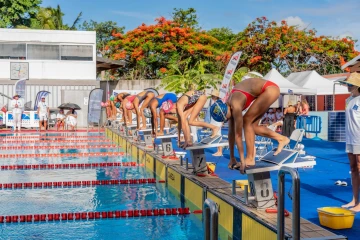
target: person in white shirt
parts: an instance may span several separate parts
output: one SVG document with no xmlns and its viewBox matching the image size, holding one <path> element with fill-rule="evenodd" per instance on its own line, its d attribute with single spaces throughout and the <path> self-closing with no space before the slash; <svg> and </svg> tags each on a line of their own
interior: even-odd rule
<svg viewBox="0 0 360 240">
<path fill-rule="evenodd" d="M 37 109 L 37 113 L 39 117 L 39 128 L 40 132 L 43 124 L 45 131 L 47 128 L 47 122 L 49 114 L 49 108 L 45 102 L 45 97 L 42 97 L 41 102 L 38 103 Z"/>
<path fill-rule="evenodd" d="M 281 112 L 281 108 L 277 108 L 276 111 L 275 116 L 276 114 L 276 121 L 283 121 L 284 116 L 282 110 Z"/>
<path fill-rule="evenodd" d="M 21 100 L 18 98 L 21 97 L 17 94 L 16 94 L 11 101 L 12 112 L 13 118 L 13 123 L 14 129 L 16 132 L 16 127 L 18 127 L 18 130 L 21 131 L 21 124 L 22 118 L 21 120 L 22 114 L 23 109 L 22 111 L 23 104 Z"/>
<path fill-rule="evenodd" d="M 67 112 L 66 117 L 66 124 L 70 126 L 72 131 L 75 131 L 75 128 L 77 124 L 77 113 L 75 109 L 71 109 Z"/>
<path fill-rule="evenodd" d="M 273 113 L 273 109 L 269 109 L 267 116 L 268 122 L 269 126 L 270 125 L 276 122 L 276 117 L 274 111 Z"/>
<path fill-rule="evenodd" d="M 56 125 L 58 130 L 59 128 L 60 130 L 61 125 L 63 130 L 64 130 L 65 120 L 66 117 L 64 113 L 64 109 L 60 109 L 59 112 L 56 117 L 57 121 Z"/>
<path fill-rule="evenodd" d="M 360 212 L 360 201 L 359 197 L 360 177 L 359 172 L 360 174 L 360 73 L 353 72 L 346 80 L 341 82 L 347 84 L 347 86 L 352 98 L 347 104 L 345 112 L 346 118 L 345 124 L 346 146 L 346 150 L 350 164 L 351 176 L 352 182 L 353 198 L 351 202 L 342 206 L 356 212 Z"/>
</svg>

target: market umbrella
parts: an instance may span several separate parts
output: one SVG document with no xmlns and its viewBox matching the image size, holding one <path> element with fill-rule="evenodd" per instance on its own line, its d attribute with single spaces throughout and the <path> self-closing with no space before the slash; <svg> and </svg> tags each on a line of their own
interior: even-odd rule
<svg viewBox="0 0 360 240">
<path fill-rule="evenodd" d="M 57 108 L 69 110 L 70 109 L 81 110 L 81 109 L 77 104 L 71 103 L 64 103 L 62 104 Z"/>
</svg>

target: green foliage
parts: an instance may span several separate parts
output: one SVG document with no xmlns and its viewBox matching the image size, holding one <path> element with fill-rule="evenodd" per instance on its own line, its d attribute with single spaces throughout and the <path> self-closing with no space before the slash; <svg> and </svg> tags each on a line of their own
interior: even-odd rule
<svg viewBox="0 0 360 240">
<path fill-rule="evenodd" d="M 0 0 L 0 27 L 3 28 L 14 27 L 18 25 L 22 25 L 27 26 L 29 25 L 29 20 L 32 16 L 36 14 L 42 1 L 40 0 Z"/>
<path fill-rule="evenodd" d="M 174 63 L 169 66 L 169 71 L 167 72 L 167 76 L 163 78 L 160 86 L 165 88 L 166 90 L 177 93 L 182 93 L 186 92 L 190 90 L 201 90 L 213 88 L 217 88 L 217 86 L 220 82 L 220 75 L 216 74 L 207 73 L 207 65 L 209 65 L 209 61 L 203 61 L 201 60 L 197 62 L 194 67 L 191 67 L 192 58 L 188 58 L 178 63 Z"/>
<path fill-rule="evenodd" d="M 92 31 L 96 31 L 97 45 L 97 52 L 103 54 L 101 55 L 106 55 L 107 51 L 105 49 L 106 44 L 115 38 L 112 35 L 113 32 L 115 32 L 123 34 L 124 32 L 125 27 L 119 27 L 116 22 L 111 21 L 101 22 L 97 22 L 92 20 L 88 21 L 84 21 L 80 28 L 81 30 Z"/>
<path fill-rule="evenodd" d="M 207 31 L 207 34 L 219 40 L 222 43 L 218 45 L 224 50 L 226 50 L 231 49 L 232 45 L 234 42 L 236 35 L 237 34 L 234 34 L 230 28 L 223 27 L 219 28 L 214 28 Z"/>
<path fill-rule="evenodd" d="M 198 23 L 197 15 L 196 14 L 196 10 L 193 8 L 189 8 L 185 10 L 181 8 L 174 8 L 174 12 L 172 13 L 172 17 L 173 21 L 179 24 L 181 28 L 187 26 L 193 28 L 197 27 Z"/>
</svg>

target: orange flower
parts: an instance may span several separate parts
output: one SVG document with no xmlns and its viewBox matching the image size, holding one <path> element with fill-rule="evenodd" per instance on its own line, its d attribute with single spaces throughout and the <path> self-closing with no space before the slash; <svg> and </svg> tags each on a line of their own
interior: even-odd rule
<svg viewBox="0 0 360 240">
<path fill-rule="evenodd" d="M 161 68 L 158 70 L 162 73 L 166 73 L 167 71 L 167 69 L 165 68 Z"/>
</svg>

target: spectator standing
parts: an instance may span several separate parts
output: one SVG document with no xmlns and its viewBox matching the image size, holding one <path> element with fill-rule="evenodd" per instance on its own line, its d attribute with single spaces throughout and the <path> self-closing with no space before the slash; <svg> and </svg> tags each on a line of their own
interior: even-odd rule
<svg viewBox="0 0 360 240">
<path fill-rule="evenodd" d="M 43 124 L 45 131 L 47 128 L 47 122 L 49 114 L 49 108 L 46 103 L 45 101 L 45 97 L 42 97 L 41 100 L 42 101 L 38 103 L 37 109 L 37 113 L 39 117 L 39 130 L 41 131 Z"/>
<path fill-rule="evenodd" d="M 345 112 L 346 116 L 345 128 L 346 142 L 346 150 L 350 164 L 351 176 L 352 182 L 353 198 L 351 202 L 342 206 L 356 212 L 360 212 L 359 192 L 360 180 L 360 115 L 360 73 L 352 73 L 344 83 L 347 84 L 348 90 L 350 93 L 352 99 L 348 101 Z"/>
<path fill-rule="evenodd" d="M 295 106 L 294 107 L 291 101 L 290 103 L 289 101 L 288 106 L 284 111 L 284 115 L 285 113 L 284 119 L 282 131 L 282 135 L 289 137 L 295 129 L 294 125 L 296 114 L 296 110 L 297 110 Z"/>
<path fill-rule="evenodd" d="M 18 127 L 18 130 L 21 131 L 22 112 L 22 108 L 23 106 L 22 101 L 18 98 L 21 97 L 17 94 L 16 94 L 11 101 L 12 112 L 13 118 L 13 128 L 16 132 L 16 127 Z"/>
</svg>

